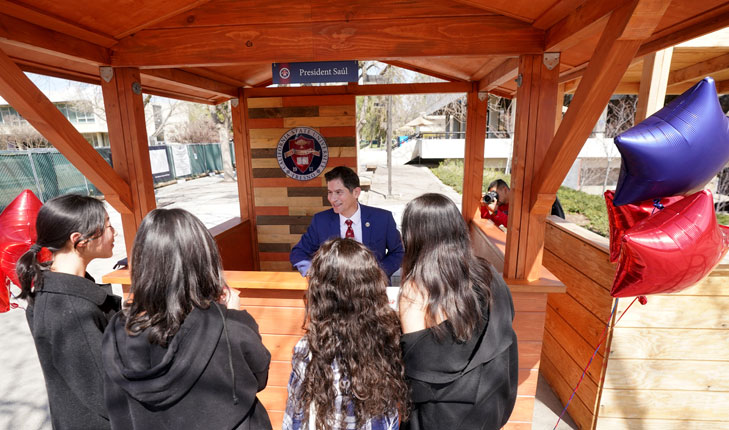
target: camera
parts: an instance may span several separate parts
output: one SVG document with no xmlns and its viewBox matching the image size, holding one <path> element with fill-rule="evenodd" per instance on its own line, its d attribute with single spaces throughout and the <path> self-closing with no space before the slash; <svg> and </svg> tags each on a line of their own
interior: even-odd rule
<svg viewBox="0 0 729 430">
<path fill-rule="evenodd" d="M 499 197 L 497 192 L 495 191 L 488 191 L 483 197 L 483 202 L 487 204 L 498 201 Z"/>
</svg>

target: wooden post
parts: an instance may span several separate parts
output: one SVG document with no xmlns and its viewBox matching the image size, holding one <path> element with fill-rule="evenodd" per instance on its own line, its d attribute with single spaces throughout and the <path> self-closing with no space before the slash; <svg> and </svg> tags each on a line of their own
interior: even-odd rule
<svg viewBox="0 0 729 430">
<path fill-rule="evenodd" d="M 521 81 L 517 91 L 517 106 L 511 180 L 511 188 L 504 270 L 504 277 L 514 279 L 523 279 L 533 281 L 539 278 L 544 240 L 546 213 L 535 211 L 529 206 L 535 190 L 532 186 L 531 179 L 539 167 L 554 134 L 558 92 L 559 64 L 559 54 L 525 55 L 520 57 L 519 74 Z"/>
<path fill-rule="evenodd" d="M 664 106 L 673 48 L 672 47 L 649 54 L 644 57 L 642 75 L 640 83 L 635 122 L 638 123 L 659 110 Z"/>
<path fill-rule="evenodd" d="M 251 251 L 255 270 L 260 270 L 260 258 L 258 250 L 258 241 L 257 226 L 254 207 L 254 196 L 253 189 L 250 138 L 248 124 L 248 109 L 247 96 L 244 89 L 240 89 L 240 96 L 231 102 L 231 111 L 233 127 L 233 140 L 236 163 L 237 179 L 241 221 L 250 220 Z"/>
<path fill-rule="evenodd" d="M 462 213 L 467 223 L 473 218 L 480 202 L 483 182 L 484 148 L 486 131 L 487 93 L 478 93 L 478 82 L 475 82 L 467 95 L 467 117 L 464 162 L 464 172 L 462 202 Z"/>
<path fill-rule="evenodd" d="M 102 89 L 114 169 L 122 178 L 130 184 L 132 195 L 132 212 L 127 214 L 122 214 L 122 220 L 127 256 L 131 258 L 131 250 L 136 232 L 144 216 L 150 211 L 156 208 L 156 201 L 149 154 L 147 133 L 145 119 L 143 98 L 141 90 L 139 69 L 133 68 L 121 68 L 101 67 L 100 72 Z"/>
</svg>

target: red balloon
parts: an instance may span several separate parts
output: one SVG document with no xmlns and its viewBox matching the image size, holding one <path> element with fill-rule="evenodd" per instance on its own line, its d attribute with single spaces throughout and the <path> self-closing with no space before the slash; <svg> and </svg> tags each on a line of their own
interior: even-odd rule
<svg viewBox="0 0 729 430">
<path fill-rule="evenodd" d="M 606 202 L 610 233 L 610 262 L 616 262 L 619 256 L 622 237 L 629 228 L 658 211 L 653 200 L 648 200 L 635 204 L 627 204 L 619 206 L 615 206 L 613 202 L 615 191 L 609 190 L 604 193 Z M 668 197 L 660 199 L 659 204 L 665 207 L 680 200 L 683 197 Z"/>
<path fill-rule="evenodd" d="M 729 248 L 729 229 L 717 223 L 711 194 L 707 189 L 680 199 L 634 225 L 626 231 L 621 241 L 621 248 L 616 274 L 610 295 L 616 297 L 622 297 L 675 292 L 682 290 L 700 281 L 715 267 Z"/>
<path fill-rule="evenodd" d="M 20 285 L 15 270 L 17 261 L 30 247 L 35 241 L 37 237 L 35 222 L 42 203 L 30 190 L 25 190 L 8 205 L 0 215 L 0 281 L 6 285 L 8 279 L 16 285 Z M 8 311 L 9 293 L 8 288 L 0 288 L 0 312 Z M 38 256 L 39 261 L 48 261 L 51 257 L 50 252 L 44 248 Z"/>
</svg>

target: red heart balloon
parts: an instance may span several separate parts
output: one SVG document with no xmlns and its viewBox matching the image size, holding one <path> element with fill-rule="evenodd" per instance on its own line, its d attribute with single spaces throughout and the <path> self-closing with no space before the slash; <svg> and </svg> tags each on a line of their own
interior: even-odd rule
<svg viewBox="0 0 729 430">
<path fill-rule="evenodd" d="M 25 190 L 8 205 L 0 215 L 0 280 L 3 284 L 7 284 L 7 279 L 19 286 L 19 282 L 15 270 L 17 261 L 30 247 L 36 241 L 37 235 L 35 225 L 37 215 L 43 203 L 29 190 Z M 0 312 L 8 311 L 9 293 L 7 288 L 0 288 Z M 39 261 L 47 261 L 52 257 L 48 249 L 43 249 L 38 256 Z"/>
<path fill-rule="evenodd" d="M 615 297 L 623 297 L 680 291 L 700 281 L 715 267 L 729 248 L 729 229 L 717 223 L 711 194 L 707 189 L 683 198 L 639 222 L 625 232 L 621 242 L 621 249 L 615 278 L 610 294 Z"/>
<path fill-rule="evenodd" d="M 609 190 L 604 193 L 607 209 L 609 223 L 610 237 L 610 262 L 616 262 L 619 256 L 622 237 L 629 228 L 658 211 L 653 200 L 648 200 L 635 204 L 628 204 L 619 206 L 615 206 L 613 202 L 615 191 Z M 659 204 L 664 207 L 676 202 L 683 197 L 669 197 L 660 199 Z"/>
</svg>

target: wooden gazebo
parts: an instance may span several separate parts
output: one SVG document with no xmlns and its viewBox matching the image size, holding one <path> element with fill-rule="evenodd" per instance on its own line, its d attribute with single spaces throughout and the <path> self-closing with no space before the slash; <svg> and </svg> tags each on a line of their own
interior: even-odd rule
<svg viewBox="0 0 729 430">
<path fill-rule="evenodd" d="M 603 244 L 569 226 L 546 220 L 557 191 L 593 126 L 628 69 L 640 59 L 646 77 L 660 64 L 655 52 L 729 25 L 728 0 L 440 0 L 354 0 L 343 4 L 322 0 L 265 2 L 222 0 L 187 0 L 159 2 L 0 0 L 0 94 L 102 191 L 107 201 L 122 214 L 125 239 L 128 249 L 141 219 L 156 206 L 145 130 L 142 93 L 212 104 L 232 101 L 235 152 L 241 215 L 214 229 L 232 284 L 241 287 L 245 305 L 261 324 L 264 339 L 274 355 L 269 386 L 261 396 L 276 423 L 280 421 L 291 348 L 300 332 L 302 279 L 290 274 L 286 256 L 314 212 L 324 207 L 322 178 L 301 183 L 284 177 L 274 164 L 273 143 L 287 129 L 301 124 L 318 128 L 332 149 L 329 166 L 346 165 L 356 167 L 355 96 L 366 95 L 467 92 L 468 110 L 462 215 L 471 223 L 475 247 L 502 268 L 515 299 L 520 350 L 520 397 L 508 429 L 529 429 L 539 366 L 565 402 L 580 370 L 598 339 L 591 331 L 607 321 L 612 301 L 605 289 L 615 269 L 607 263 Z M 510 216 L 507 236 L 474 218 L 481 194 L 487 92 L 517 99 Z M 589 380 L 569 409 L 582 428 L 633 428 L 645 418 L 640 428 L 728 428 L 729 417 L 695 408 L 684 414 L 680 408 L 661 414 L 625 409 L 606 383 L 608 355 L 603 353 L 592 367 Z M 440 78 L 445 82 L 425 84 L 358 85 L 271 88 L 271 62 L 377 60 Z M 24 76 L 24 70 L 102 86 L 114 167 L 105 162 L 33 83 Z M 688 389 L 710 407 L 729 404 L 727 381 L 720 388 Z M 575 92 L 568 111 L 561 117 L 562 93 Z M 659 97 L 642 97 L 647 112 L 660 106 Z M 695 360 L 729 361 L 726 351 Z M 651 78 L 641 78 L 638 90 L 651 94 Z M 709 328 L 727 343 L 726 324 Z M 672 405 L 662 385 L 657 400 Z M 707 289 L 705 295 L 722 296 L 718 288 Z"/>
</svg>

